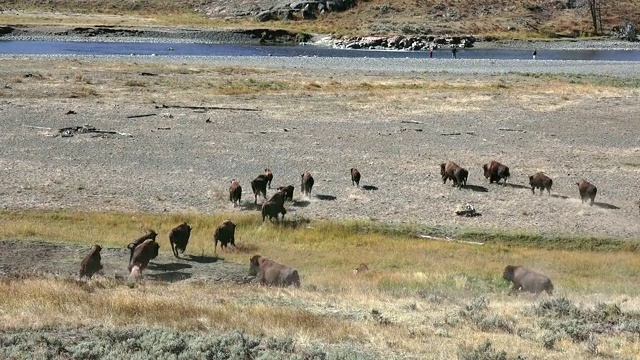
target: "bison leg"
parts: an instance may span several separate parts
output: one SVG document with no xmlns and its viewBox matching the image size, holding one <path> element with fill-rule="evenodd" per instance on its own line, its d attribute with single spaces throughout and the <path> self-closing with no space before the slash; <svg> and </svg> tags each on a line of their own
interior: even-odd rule
<svg viewBox="0 0 640 360">
<path fill-rule="evenodd" d="M 174 257 L 178 258 L 178 253 L 176 247 L 175 247 L 173 242 L 170 242 L 170 243 Z"/>
</svg>

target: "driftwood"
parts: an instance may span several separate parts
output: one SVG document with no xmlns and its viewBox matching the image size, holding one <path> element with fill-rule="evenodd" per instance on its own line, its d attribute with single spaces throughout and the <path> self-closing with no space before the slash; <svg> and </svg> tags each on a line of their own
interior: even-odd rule
<svg viewBox="0 0 640 360">
<path fill-rule="evenodd" d="M 141 72 L 140 75 L 143 76 L 157 76 L 158 74 L 147 72 Z"/>
<path fill-rule="evenodd" d="M 446 136 L 454 136 L 461 135 L 461 133 L 459 132 L 456 132 L 452 133 L 442 133 L 439 135 Z"/>
<path fill-rule="evenodd" d="M 517 129 L 505 128 L 498 128 L 499 131 L 503 131 L 518 132 L 526 133 L 528 131 L 524 130 Z"/>
<path fill-rule="evenodd" d="M 137 118 L 148 117 L 152 116 L 156 116 L 158 114 L 154 113 L 148 113 L 150 114 L 133 115 L 127 116 L 128 119 Z"/>
<path fill-rule="evenodd" d="M 182 109 L 201 110 L 226 110 L 249 111 L 261 111 L 261 109 L 249 108 L 239 108 L 229 107 L 207 106 L 197 106 L 175 105 L 169 105 L 163 104 L 159 106 L 157 104 L 154 108 L 178 108 Z"/>
<path fill-rule="evenodd" d="M 401 123 L 419 124 L 423 124 L 423 122 L 411 120 L 402 120 Z"/>
<path fill-rule="evenodd" d="M 89 125 L 84 125 L 82 126 L 66 127 L 58 130 L 58 133 L 63 137 L 70 137 L 78 133 L 88 133 L 107 134 L 111 134 L 129 137 L 132 137 L 133 135 L 128 133 L 124 133 L 116 131 L 106 130 L 101 130 Z"/>
<path fill-rule="evenodd" d="M 425 235 L 417 234 L 416 237 L 421 238 L 440 241 L 449 242 L 453 242 L 466 244 L 477 245 L 484 245 L 484 243 L 480 242 L 467 241 L 459 240 L 448 238 L 442 238 Z"/>
<path fill-rule="evenodd" d="M 49 130 L 53 130 L 52 128 L 46 127 L 34 126 L 22 124 L 23 127 L 32 128 L 32 129 Z"/>
</svg>

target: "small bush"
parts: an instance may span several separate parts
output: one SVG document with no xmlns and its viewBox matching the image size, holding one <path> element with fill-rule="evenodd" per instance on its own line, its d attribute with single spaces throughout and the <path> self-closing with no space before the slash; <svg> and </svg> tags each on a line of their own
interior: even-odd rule
<svg viewBox="0 0 640 360">
<path fill-rule="evenodd" d="M 493 349 L 491 342 L 487 340 L 476 348 L 462 347 L 458 352 L 458 359 L 463 360 L 508 360 L 506 351 L 501 351 Z"/>
</svg>

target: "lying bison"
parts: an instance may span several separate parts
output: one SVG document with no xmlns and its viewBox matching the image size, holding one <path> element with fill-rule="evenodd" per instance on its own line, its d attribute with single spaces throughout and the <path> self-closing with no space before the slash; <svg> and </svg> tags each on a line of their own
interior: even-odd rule
<svg viewBox="0 0 640 360">
<path fill-rule="evenodd" d="M 536 188 L 540 189 L 540 196 L 546 188 L 550 196 L 550 191 L 553 183 L 552 179 L 542 173 L 539 172 L 529 177 L 529 183 L 531 187 L 532 193 L 535 194 L 535 190 Z"/>
<path fill-rule="evenodd" d="M 267 181 L 268 188 L 271 189 L 271 184 L 273 179 L 273 175 L 272 171 L 268 168 L 265 168 L 265 174 L 264 174 Z"/>
<path fill-rule="evenodd" d="M 134 252 L 129 264 L 128 269 L 132 273 L 135 266 L 140 273 L 147 267 L 149 262 L 153 259 L 157 257 L 159 253 L 159 244 L 155 240 L 151 239 L 147 239 L 141 244 L 135 247 Z"/>
<path fill-rule="evenodd" d="M 501 179 L 503 179 L 503 185 L 506 185 L 507 180 L 510 176 L 510 174 L 508 166 L 502 164 L 496 161 L 491 160 L 488 164 L 483 165 L 484 175 L 485 178 L 489 179 L 489 183 L 493 183 L 494 181 L 498 184 Z"/>
<path fill-rule="evenodd" d="M 242 195 L 242 188 L 239 183 L 236 179 L 232 179 L 231 182 L 229 189 L 229 201 L 231 201 L 232 202 L 234 207 L 235 207 L 240 204 Z"/>
<path fill-rule="evenodd" d="M 554 288 L 550 279 L 543 275 L 521 266 L 515 266 L 509 265 L 504 268 L 503 277 L 504 279 L 512 282 L 513 286 L 509 292 L 509 296 L 512 292 L 520 290 L 534 293 L 537 295 L 544 291 L 545 291 L 551 296 Z"/>
<path fill-rule="evenodd" d="M 94 245 L 81 261 L 79 273 L 79 278 L 83 278 L 85 276 L 88 278 L 90 278 L 95 274 L 100 272 L 103 267 L 101 263 L 101 247 L 98 245 Z"/>
<path fill-rule="evenodd" d="M 130 262 L 134 254 L 135 248 L 141 244 L 145 241 L 149 239 L 155 241 L 158 234 L 153 230 L 149 230 L 149 232 L 145 235 L 135 240 L 131 243 L 128 244 L 127 247 L 130 251 Z"/>
<path fill-rule="evenodd" d="M 287 185 L 289 186 L 279 187 L 277 188 L 278 192 L 283 192 L 285 195 L 285 200 L 288 200 L 293 201 L 294 187 L 293 185 Z"/>
<path fill-rule="evenodd" d="M 441 173 L 443 184 L 446 184 L 446 181 L 450 179 L 453 181 L 454 185 L 460 188 L 467 185 L 466 184 L 468 177 L 468 171 L 455 163 L 450 161 L 446 161 L 448 162 L 440 164 L 441 169 Z"/>
<path fill-rule="evenodd" d="M 282 214 L 282 219 L 284 219 L 284 216 L 287 212 L 283 205 L 283 200 L 282 202 L 278 201 L 268 201 L 264 203 L 263 202 L 261 210 L 262 218 L 263 223 L 267 216 L 271 222 L 274 217 L 277 221 L 279 214 Z"/>
<path fill-rule="evenodd" d="M 357 185 L 355 186 L 359 187 L 359 183 L 361 178 L 361 175 L 358 169 L 354 168 L 351 168 L 351 175 L 352 185 Z"/>
<path fill-rule="evenodd" d="M 254 256 L 250 258 L 250 275 L 255 275 L 262 285 L 277 286 L 285 286 L 293 285 L 300 288 L 300 281 L 298 272 L 296 270 L 255 254 Z"/>
<path fill-rule="evenodd" d="M 257 198 L 260 193 L 266 201 L 267 183 L 268 181 L 266 175 L 258 175 L 255 179 L 251 181 L 251 185 L 254 196 L 254 204 L 257 204 Z"/>
<path fill-rule="evenodd" d="M 314 180 L 311 174 L 307 171 L 305 171 L 301 176 L 301 190 L 304 196 L 309 196 L 312 190 L 312 188 L 314 184 Z"/>
<path fill-rule="evenodd" d="M 582 203 L 586 202 L 588 198 L 590 201 L 590 205 L 593 205 L 595 197 L 597 193 L 597 187 L 585 180 L 581 180 L 580 182 L 576 183 L 578 186 L 580 196 Z"/>
<path fill-rule="evenodd" d="M 178 252 L 183 253 L 185 252 L 190 236 L 192 228 L 185 222 L 170 230 L 169 239 L 172 249 L 174 256 L 178 259 Z"/>
<path fill-rule="evenodd" d="M 235 231 L 236 225 L 230 220 L 226 220 L 214 231 L 214 255 L 217 251 L 217 245 L 219 241 L 221 244 L 221 249 L 225 249 L 229 243 L 235 247 Z"/>
</svg>

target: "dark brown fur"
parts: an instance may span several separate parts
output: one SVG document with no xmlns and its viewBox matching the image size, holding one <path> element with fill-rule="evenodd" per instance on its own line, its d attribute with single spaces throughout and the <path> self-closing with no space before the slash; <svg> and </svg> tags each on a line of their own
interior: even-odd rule
<svg viewBox="0 0 640 360">
<path fill-rule="evenodd" d="M 450 161 L 446 161 L 448 162 L 440 164 L 441 170 L 441 174 L 444 185 L 448 179 L 452 180 L 455 186 L 459 188 L 466 186 L 468 175 L 468 171 L 455 163 Z"/>
<path fill-rule="evenodd" d="M 361 178 L 361 175 L 358 169 L 354 168 L 351 168 L 351 175 L 352 185 L 357 185 L 355 186 L 359 187 L 359 183 Z"/>
<path fill-rule="evenodd" d="M 236 225 L 230 220 L 226 220 L 215 230 L 214 237 L 214 255 L 217 251 L 217 245 L 219 241 L 221 244 L 221 249 L 225 249 L 229 243 L 235 247 L 235 231 Z"/>
<path fill-rule="evenodd" d="M 520 290 L 538 294 L 545 291 L 550 295 L 552 295 L 554 287 L 550 279 L 543 275 L 524 267 L 508 265 L 504 268 L 503 277 L 506 280 L 510 281 L 514 284 L 508 294 Z"/>
<path fill-rule="evenodd" d="M 592 206 L 594 202 L 595 197 L 597 193 L 597 187 L 594 185 L 585 180 L 582 180 L 578 183 L 576 183 L 578 186 L 580 196 L 582 203 L 586 202 L 588 198 L 590 201 L 590 206 Z"/>
<path fill-rule="evenodd" d="M 169 234 L 169 238 L 173 253 L 175 257 L 179 257 L 177 252 L 184 253 L 185 251 L 190 237 L 190 233 L 192 229 L 185 221 L 171 230 Z"/>
<path fill-rule="evenodd" d="M 284 216 L 287 212 L 282 203 L 274 201 L 268 201 L 264 203 L 263 202 L 261 210 L 262 218 L 263 223 L 267 216 L 271 222 L 274 217 L 278 221 L 278 215 L 282 213 L 282 217 L 284 220 Z"/>
<path fill-rule="evenodd" d="M 138 245 L 135 249 L 128 268 L 130 272 L 134 266 L 138 266 L 141 271 L 145 269 L 148 265 L 149 261 L 157 257 L 159 252 L 159 244 L 155 240 L 151 239 L 146 239 L 142 244 Z"/>
<path fill-rule="evenodd" d="M 532 193 L 535 194 L 535 190 L 536 188 L 540 189 L 540 196 L 546 188 L 550 196 L 550 191 L 553 183 L 552 179 L 544 174 L 539 172 L 529 177 L 529 182 L 531 186 Z"/>
<path fill-rule="evenodd" d="M 304 196 L 309 196 L 312 190 L 314 184 L 314 180 L 311 174 L 307 171 L 305 171 L 301 176 L 301 190 Z"/>
<path fill-rule="evenodd" d="M 130 251 L 130 262 L 134 254 L 135 248 L 141 244 L 148 239 L 151 239 L 155 241 L 158 234 L 153 230 L 149 230 L 149 232 L 145 235 L 137 239 L 128 245 L 127 247 Z"/>
<path fill-rule="evenodd" d="M 85 277 L 90 278 L 96 273 L 100 272 L 103 268 L 101 261 L 101 256 L 100 252 L 102 248 L 98 245 L 94 245 L 90 250 L 85 256 L 82 261 L 80 266 L 79 275 L 80 278 Z"/>
<path fill-rule="evenodd" d="M 361 263 L 358 268 L 357 267 L 354 271 L 355 274 L 360 274 L 365 272 L 369 270 L 368 266 L 364 263 Z"/>
<path fill-rule="evenodd" d="M 300 279 L 297 270 L 262 257 L 258 255 L 255 255 L 250 258 L 250 275 L 255 275 L 262 285 L 277 286 L 285 286 L 293 285 L 300 288 Z"/>
<path fill-rule="evenodd" d="M 503 185 L 506 185 L 507 180 L 510 176 L 510 172 L 508 166 L 502 164 L 493 160 L 483 166 L 484 174 L 485 178 L 489 179 L 489 183 L 493 183 L 494 181 L 498 184 L 501 179 L 503 179 Z"/>
<path fill-rule="evenodd" d="M 271 184 L 273 179 L 273 175 L 272 171 L 268 168 L 267 168 L 263 171 L 265 171 L 266 181 L 267 179 L 268 188 L 271 189 Z"/>
<path fill-rule="evenodd" d="M 231 201 L 232 202 L 234 207 L 235 207 L 241 203 L 242 192 L 242 188 L 239 183 L 236 179 L 232 179 L 231 182 L 229 189 L 229 201 Z"/>
<path fill-rule="evenodd" d="M 254 194 L 254 204 L 257 204 L 257 198 L 260 193 L 266 201 L 267 184 L 268 180 L 267 181 L 266 175 L 258 175 L 255 179 L 251 181 L 251 184 L 252 190 Z"/>
<path fill-rule="evenodd" d="M 294 187 L 293 185 L 289 185 L 284 187 L 279 187 L 276 189 L 280 192 L 284 192 L 285 196 L 285 200 L 288 200 L 293 201 Z"/>
</svg>

